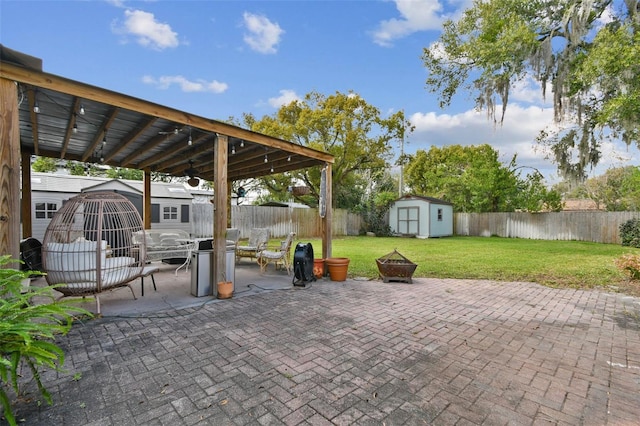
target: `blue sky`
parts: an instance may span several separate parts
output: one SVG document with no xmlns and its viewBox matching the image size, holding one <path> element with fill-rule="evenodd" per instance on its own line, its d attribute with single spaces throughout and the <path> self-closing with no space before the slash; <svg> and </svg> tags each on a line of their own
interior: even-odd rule
<svg viewBox="0 0 640 426">
<path fill-rule="evenodd" d="M 539 130 L 552 123 L 553 112 L 531 81 L 513 89 L 503 127 L 494 127 L 483 112 L 474 111 L 472 97 L 459 93 L 450 108 L 441 111 L 435 96 L 425 89 L 426 71 L 420 58 L 423 50 L 437 39 L 443 19 L 457 16 L 471 0 L 305 1 L 14 1 L 0 0 L 0 44 L 42 59 L 44 71 L 214 119 L 223 120 L 250 112 L 257 117 L 273 114 L 279 106 L 314 90 L 324 94 L 354 91 L 385 114 L 403 110 L 417 130 L 406 139 L 405 152 L 452 144 L 473 145 L 488 143 L 498 150 L 503 161 L 507 163 L 516 152 L 519 165 L 538 168 L 551 183 L 558 180 L 554 167 L 533 142 Z M 600 173 L 608 167 L 640 163 L 639 150 L 605 143 L 604 162 L 596 172 Z"/>
</svg>

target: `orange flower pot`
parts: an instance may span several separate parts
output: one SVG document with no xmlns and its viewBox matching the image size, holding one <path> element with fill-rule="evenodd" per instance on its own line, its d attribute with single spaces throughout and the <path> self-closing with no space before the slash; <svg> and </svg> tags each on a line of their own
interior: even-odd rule
<svg viewBox="0 0 640 426">
<path fill-rule="evenodd" d="M 232 281 L 223 281 L 217 283 L 217 298 L 220 299 L 227 299 L 232 298 L 234 288 L 233 283 Z"/>
<path fill-rule="evenodd" d="M 313 270 L 314 276 L 319 279 L 323 277 L 325 273 L 325 259 L 314 259 L 314 263 Z"/>
<path fill-rule="evenodd" d="M 325 261 L 330 277 L 332 281 L 345 281 L 347 277 L 348 266 L 350 261 L 350 258 L 326 258 Z"/>
</svg>

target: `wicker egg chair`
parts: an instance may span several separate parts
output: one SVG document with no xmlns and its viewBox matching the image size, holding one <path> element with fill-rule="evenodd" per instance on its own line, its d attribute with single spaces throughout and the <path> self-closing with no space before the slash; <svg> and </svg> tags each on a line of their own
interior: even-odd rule
<svg viewBox="0 0 640 426">
<path fill-rule="evenodd" d="M 132 240 L 133 233 L 144 229 L 142 220 L 134 205 L 125 197 L 114 192 L 85 192 L 68 200 L 55 214 L 45 232 L 42 247 L 42 260 L 47 282 L 51 285 L 59 285 L 54 289 L 62 293 L 61 297 L 94 295 L 96 299 L 97 311 L 100 315 L 99 293 L 127 286 L 136 298 L 130 283 L 144 274 L 144 263 L 139 259 L 145 259 L 146 249 L 144 239 L 134 244 Z"/>
</svg>

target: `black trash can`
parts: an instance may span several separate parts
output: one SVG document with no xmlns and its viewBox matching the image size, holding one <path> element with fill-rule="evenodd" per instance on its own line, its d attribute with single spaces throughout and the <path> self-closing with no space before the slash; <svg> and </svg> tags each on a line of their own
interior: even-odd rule
<svg viewBox="0 0 640 426">
<path fill-rule="evenodd" d="M 42 260 L 42 243 L 35 238 L 30 237 L 20 241 L 20 259 L 24 262 L 21 266 L 21 270 L 43 271 Z"/>
</svg>

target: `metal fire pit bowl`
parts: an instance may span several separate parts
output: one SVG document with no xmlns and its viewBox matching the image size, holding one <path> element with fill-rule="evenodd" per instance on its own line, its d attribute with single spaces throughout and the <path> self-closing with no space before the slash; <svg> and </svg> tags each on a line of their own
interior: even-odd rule
<svg viewBox="0 0 640 426">
<path fill-rule="evenodd" d="M 402 255 L 396 250 L 394 251 L 377 259 L 376 260 L 380 276 L 385 283 L 392 282 L 401 282 L 412 283 L 412 276 L 418 266 Z"/>
</svg>

